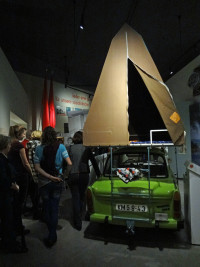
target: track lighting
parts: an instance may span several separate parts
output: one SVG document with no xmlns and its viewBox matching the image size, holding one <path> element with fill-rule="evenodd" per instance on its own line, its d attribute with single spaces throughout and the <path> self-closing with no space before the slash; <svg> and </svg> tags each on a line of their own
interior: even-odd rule
<svg viewBox="0 0 200 267">
<path fill-rule="evenodd" d="M 80 29 L 83 30 L 84 28 L 84 14 L 82 14 L 80 26 Z"/>
</svg>

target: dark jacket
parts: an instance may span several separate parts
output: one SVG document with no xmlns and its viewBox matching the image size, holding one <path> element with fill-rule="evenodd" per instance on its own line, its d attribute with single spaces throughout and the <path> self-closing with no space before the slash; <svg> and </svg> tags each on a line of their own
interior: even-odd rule
<svg viewBox="0 0 200 267">
<path fill-rule="evenodd" d="M 13 181 L 12 177 L 12 173 L 11 166 L 8 159 L 1 153 L 0 154 L 0 192 L 7 192 L 11 191 L 11 185 Z"/>
<path fill-rule="evenodd" d="M 14 167 L 16 171 L 17 175 L 26 174 L 27 172 L 27 171 L 23 164 L 22 160 L 20 156 L 20 151 L 23 147 L 24 148 L 23 144 L 18 141 L 16 141 L 11 144 L 11 148 L 9 152 L 8 153 L 8 158 L 10 162 L 11 162 Z"/>
<path fill-rule="evenodd" d="M 90 171 L 89 164 L 89 160 L 90 160 L 93 166 L 97 176 L 100 176 L 100 171 L 98 167 L 97 163 L 92 152 L 90 148 L 87 147 L 87 148 L 82 145 L 84 144 L 73 144 L 75 145 L 71 145 L 68 149 L 69 156 L 72 162 L 72 168 L 70 174 L 77 173 L 89 173 Z"/>
</svg>

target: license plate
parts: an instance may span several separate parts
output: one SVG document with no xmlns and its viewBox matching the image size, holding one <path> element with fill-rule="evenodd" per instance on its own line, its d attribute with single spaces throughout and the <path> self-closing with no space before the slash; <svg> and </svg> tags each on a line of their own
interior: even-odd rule
<svg viewBox="0 0 200 267">
<path fill-rule="evenodd" d="M 146 205 L 142 205 L 128 204 L 116 204 L 116 210 L 121 211 L 137 212 L 148 212 L 148 207 Z"/>
</svg>

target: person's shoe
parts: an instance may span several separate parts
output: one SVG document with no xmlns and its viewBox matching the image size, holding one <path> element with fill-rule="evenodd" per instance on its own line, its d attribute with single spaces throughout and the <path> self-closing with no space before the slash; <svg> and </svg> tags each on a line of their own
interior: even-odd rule
<svg viewBox="0 0 200 267">
<path fill-rule="evenodd" d="M 34 212 L 33 215 L 33 220 L 39 220 L 41 216 L 39 212 Z"/>
<path fill-rule="evenodd" d="M 75 224 L 74 227 L 76 230 L 81 231 L 82 227 L 82 225 L 79 225 Z"/>
<path fill-rule="evenodd" d="M 51 248 L 56 242 L 57 241 L 53 241 L 47 238 L 44 238 L 43 242 L 44 244 L 47 248 Z"/>
<path fill-rule="evenodd" d="M 30 233 L 30 230 L 28 229 L 24 229 L 24 235 L 26 235 Z"/>
<path fill-rule="evenodd" d="M 25 211 L 23 215 L 24 217 L 28 217 L 32 216 L 32 211 L 27 211 L 26 212 Z"/>
<path fill-rule="evenodd" d="M 57 225 L 56 230 L 61 230 L 63 227 L 61 225 Z"/>
<path fill-rule="evenodd" d="M 10 246 L 6 245 L 8 246 L 3 246 L 2 249 L 7 253 L 24 253 L 28 252 L 28 248 L 21 245 L 20 242 L 16 241 L 16 243 Z"/>
<path fill-rule="evenodd" d="M 24 231 L 24 235 L 26 235 L 30 233 L 30 231 L 31 230 L 27 229 L 22 230 Z M 16 233 L 16 236 L 21 236 L 22 234 L 22 232 L 18 230 Z"/>
<path fill-rule="evenodd" d="M 3 249 L 4 248 L 2 240 L 0 240 L 0 249 Z"/>
<path fill-rule="evenodd" d="M 28 248 L 26 247 L 25 247 L 18 246 L 14 247 L 8 250 L 8 253 L 27 253 L 28 252 Z"/>
<path fill-rule="evenodd" d="M 88 211 L 87 210 L 84 216 L 84 220 L 86 221 L 90 221 L 90 215 Z"/>
</svg>

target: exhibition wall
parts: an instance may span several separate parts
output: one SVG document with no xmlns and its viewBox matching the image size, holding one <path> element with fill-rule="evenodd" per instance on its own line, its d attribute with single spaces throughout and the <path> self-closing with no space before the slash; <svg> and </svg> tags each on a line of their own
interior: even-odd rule
<svg viewBox="0 0 200 267">
<path fill-rule="evenodd" d="M 88 94 L 75 89 L 69 88 L 70 87 L 65 88 L 64 84 L 53 82 L 54 94 L 54 101 L 56 113 L 56 131 L 61 133 L 63 136 L 67 136 L 72 135 L 75 131 L 83 128 L 83 121 L 85 121 L 85 114 L 87 114 L 90 107 L 91 101 Z M 41 122 L 42 112 L 42 97 L 44 85 L 44 78 L 41 78 L 26 74 L 17 72 L 16 74 L 23 85 L 32 104 L 30 107 L 32 115 L 32 123 L 28 128 L 33 129 L 41 130 L 42 126 L 42 120 Z M 69 123 L 69 112 L 70 114 L 74 111 L 79 111 L 79 116 L 75 116 Z M 69 132 L 67 133 L 65 127 L 66 123 L 70 124 L 68 128 Z M 50 81 L 48 78 L 47 82 L 48 92 L 50 87 Z M 79 118 L 84 117 L 81 119 Z M 83 115 L 80 114 L 83 113 Z"/>
<path fill-rule="evenodd" d="M 30 103 L 27 95 L 25 91 L 16 74 L 10 65 L 2 50 L 0 49 L 0 74 L 1 72 L 0 79 L 0 133 L 7 134 L 9 130 L 10 124 L 10 111 L 16 115 L 20 118 L 26 123 L 30 123 L 31 117 L 29 110 Z"/>
<path fill-rule="evenodd" d="M 169 88 L 180 115 L 183 121 L 184 126 L 186 131 L 186 150 L 184 154 L 178 147 L 177 150 L 177 156 L 178 174 L 179 178 L 183 177 L 186 170 L 184 164 L 187 160 L 191 161 L 191 147 L 190 124 L 190 118 L 189 109 L 190 105 L 196 101 L 198 97 L 193 97 L 193 89 L 188 86 L 188 81 L 190 76 L 193 72 L 195 68 L 199 66 L 200 56 L 199 56 L 193 60 L 180 71 L 170 79 L 166 83 Z M 169 152 L 169 156 L 171 160 L 171 165 L 174 172 L 176 172 L 176 163 L 174 149 L 170 147 Z"/>
</svg>

